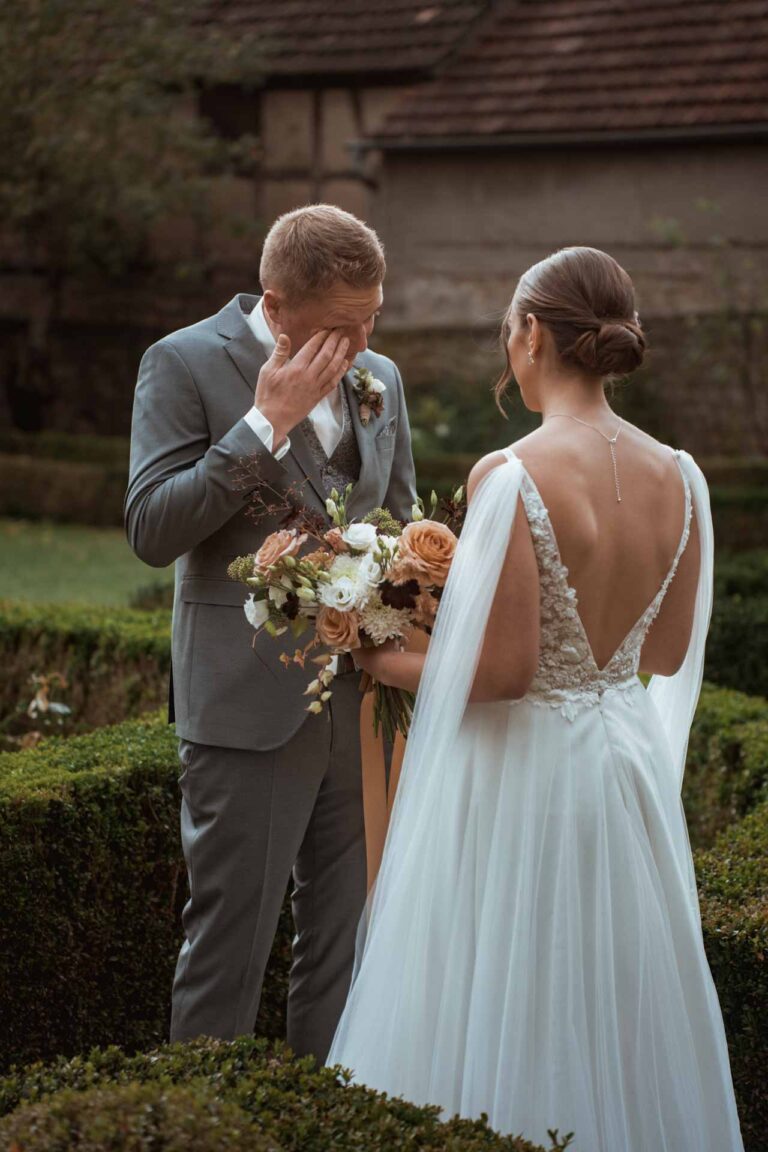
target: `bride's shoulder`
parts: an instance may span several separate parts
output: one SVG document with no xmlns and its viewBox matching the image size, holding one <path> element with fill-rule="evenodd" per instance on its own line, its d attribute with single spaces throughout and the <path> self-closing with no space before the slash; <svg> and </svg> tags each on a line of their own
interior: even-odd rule
<svg viewBox="0 0 768 1152">
<path fill-rule="evenodd" d="M 467 500 L 471 500 L 473 494 L 479 483 L 492 469 L 505 463 L 508 458 L 503 450 L 496 450 L 487 454 L 477 461 L 470 471 L 467 483 Z"/>
</svg>

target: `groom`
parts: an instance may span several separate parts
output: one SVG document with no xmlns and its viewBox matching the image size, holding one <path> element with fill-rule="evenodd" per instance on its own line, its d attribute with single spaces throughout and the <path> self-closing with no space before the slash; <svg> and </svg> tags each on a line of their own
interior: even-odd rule
<svg viewBox="0 0 768 1152">
<path fill-rule="evenodd" d="M 366 349 L 381 304 L 385 262 L 377 234 L 353 216 L 331 205 L 314 205 L 279 217 L 266 238 L 259 270 L 264 296 L 238 295 L 216 315 L 161 339 L 142 357 L 135 397 L 125 522 L 131 546 L 141 559 L 157 567 L 176 561 L 172 648 L 174 708 L 181 766 L 181 834 L 191 893 L 182 915 L 185 938 L 178 957 L 172 995 L 171 1040 L 183 1040 L 202 1034 L 225 1039 L 253 1032 L 265 971 L 289 875 L 293 872 L 292 905 L 295 928 L 288 1000 L 287 1040 L 295 1051 L 324 1061 L 349 988 L 356 930 L 367 892 L 359 733 L 359 675 L 344 657 L 326 714 L 307 715 L 306 675 L 278 660 L 296 644 L 254 634 L 243 612 L 243 587 L 226 578 L 233 557 L 254 551 L 279 524 L 279 513 L 254 525 L 244 512 L 248 494 L 234 476 L 244 458 L 278 494 L 301 485 L 301 501 L 324 516 L 329 491 L 355 485 L 346 508 L 351 519 L 384 505 L 396 518 L 408 519 L 416 493 L 409 427 L 400 375 L 394 363 Z M 368 368 L 384 385 L 383 411 L 361 415 L 352 366 Z"/>
</svg>

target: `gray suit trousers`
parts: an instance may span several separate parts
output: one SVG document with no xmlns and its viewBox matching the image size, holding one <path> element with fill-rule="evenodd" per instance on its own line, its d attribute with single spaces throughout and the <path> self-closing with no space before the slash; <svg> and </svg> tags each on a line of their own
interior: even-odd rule
<svg viewBox="0 0 768 1152">
<path fill-rule="evenodd" d="M 253 751 L 180 741 L 181 834 L 191 893 L 182 915 L 185 939 L 178 958 L 172 993 L 171 1041 L 186 1040 L 201 1034 L 226 1039 L 253 1032 L 265 972 L 288 879 L 293 875 L 292 906 L 295 925 L 288 1003 L 287 1040 L 298 1055 L 312 1054 L 324 1063 L 349 989 L 357 927 L 366 899 L 366 863 L 359 736 L 359 673 L 337 677 L 325 715 L 310 717 L 284 746 L 267 751 Z"/>
</svg>

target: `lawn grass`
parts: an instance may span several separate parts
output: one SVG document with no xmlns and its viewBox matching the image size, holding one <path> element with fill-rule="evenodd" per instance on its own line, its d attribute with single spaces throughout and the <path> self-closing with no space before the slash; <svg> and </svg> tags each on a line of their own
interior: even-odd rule
<svg viewBox="0 0 768 1152">
<path fill-rule="evenodd" d="M 173 566 L 160 570 L 151 568 L 133 555 L 122 530 L 118 528 L 97 528 L 75 525 L 7 519 L 0 519 L 0 598 L 46 602 L 63 602 L 127 607 L 133 594 L 140 588 L 162 582 L 173 583 Z"/>
</svg>

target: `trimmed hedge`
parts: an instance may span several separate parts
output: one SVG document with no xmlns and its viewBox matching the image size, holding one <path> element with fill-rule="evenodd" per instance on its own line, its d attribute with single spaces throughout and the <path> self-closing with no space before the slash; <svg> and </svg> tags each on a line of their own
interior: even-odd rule
<svg viewBox="0 0 768 1152">
<path fill-rule="evenodd" d="M 281 1152 L 272 1136 L 262 1131 L 240 1107 L 227 1101 L 221 1101 L 213 1088 L 204 1081 L 190 1085 L 128 1084 L 83 1091 L 63 1090 L 51 1098 L 23 1107 L 0 1123 L 0 1142 L 17 1152 L 141 1152 Z"/>
<path fill-rule="evenodd" d="M 768 798 L 768 701 L 704 682 L 690 738 L 682 794 L 691 843 L 694 848 L 710 848 L 718 833 L 730 827 Z"/>
<path fill-rule="evenodd" d="M 343 1069 L 318 1068 L 312 1058 L 297 1059 L 282 1045 L 271 1046 L 263 1039 L 242 1038 L 231 1043 L 203 1040 L 163 1047 L 154 1053 L 128 1058 L 114 1046 L 68 1062 L 59 1059 L 51 1068 L 35 1066 L 0 1082 L 0 1141 L 24 1140 L 18 1152 L 68 1152 L 74 1146 L 88 1152 L 214 1152 L 227 1149 L 262 1152 L 416 1152 L 545 1152 L 520 1136 L 500 1136 L 484 1120 L 440 1119 L 438 1107 L 420 1107 L 351 1083 Z M 50 1132 L 94 1134 L 93 1144 L 50 1143 Z M 563 1152 L 570 1144 L 569 1138 L 550 1131 L 549 1152 Z"/>
<path fill-rule="evenodd" d="M 98 463 L 41 459 L 29 456 L 0 454 L 0 512 L 2 516 L 37 520 L 41 519 L 95 526 L 118 526 L 122 524 L 124 498 L 127 485 L 127 468 L 110 468 Z"/>
<path fill-rule="evenodd" d="M 768 1146 L 768 984 L 768 802 L 763 802 L 739 823 L 720 834 L 711 850 L 695 857 L 705 947 L 723 1013 L 743 1137 L 747 1152 L 763 1152 Z M 768 740 L 763 739 L 763 753 L 768 745 Z"/>
<path fill-rule="evenodd" d="M 180 911 L 186 898 L 186 877 L 179 847 L 176 739 L 161 715 L 70 739 L 47 741 L 36 749 L 0 756 L 0 944 L 0 1017 L 4 1022 L 0 1066 L 86 1051 L 93 1044 L 117 1043 L 130 1051 L 144 1049 L 167 1038 L 171 983 L 181 937 Z M 723 1004 L 743 1122 L 755 1131 L 766 1125 L 768 1102 L 761 1072 L 768 1061 L 768 1037 L 759 1021 L 768 1011 L 765 957 L 768 953 L 768 801 L 764 801 L 768 739 L 768 702 L 705 686 L 692 730 L 686 795 L 704 843 L 730 815 L 753 811 L 742 824 L 725 830 L 710 851 L 697 856 L 705 942 Z M 285 997 L 293 929 L 287 899 L 265 982 L 257 1031 L 272 1037 L 284 1035 Z M 712 796 L 718 814 L 709 821 L 695 809 L 699 793 Z"/>
<path fill-rule="evenodd" d="M 62 699 L 72 710 L 72 728 L 80 730 L 135 717 L 167 701 L 170 660 L 170 614 L 166 611 L 150 612 L 53 604 L 43 605 L 0 600 L 0 716 L 7 718 L 25 709 L 34 692 L 29 682 L 32 674 L 62 673 L 68 685 Z"/>
</svg>

